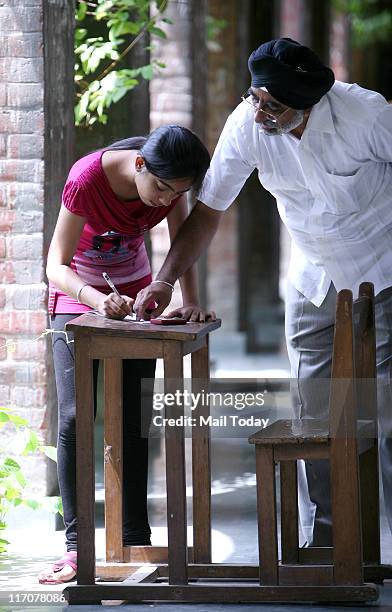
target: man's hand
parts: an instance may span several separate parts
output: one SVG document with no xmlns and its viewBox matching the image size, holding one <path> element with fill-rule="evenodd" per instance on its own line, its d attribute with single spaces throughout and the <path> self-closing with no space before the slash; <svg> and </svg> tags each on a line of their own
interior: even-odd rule
<svg viewBox="0 0 392 612">
<path fill-rule="evenodd" d="M 170 303 L 172 296 L 172 292 L 171 288 L 163 283 L 153 283 L 143 289 L 137 294 L 133 309 L 136 314 L 137 321 L 142 319 L 147 320 L 158 317 Z M 149 305 L 154 302 L 158 305 L 154 310 L 149 309 Z"/>
<path fill-rule="evenodd" d="M 111 293 L 108 295 L 103 295 L 99 302 L 97 309 L 100 313 L 109 318 L 118 319 L 122 319 L 126 316 L 132 314 L 132 310 L 134 302 L 134 300 L 127 296 L 123 295 L 119 298 L 115 293 Z"/>
<path fill-rule="evenodd" d="M 214 311 L 204 311 L 199 305 L 193 304 L 185 304 L 183 307 L 175 309 L 166 314 L 164 318 L 171 318 L 176 317 L 184 319 L 186 321 L 197 322 L 216 321 L 216 315 Z"/>
</svg>

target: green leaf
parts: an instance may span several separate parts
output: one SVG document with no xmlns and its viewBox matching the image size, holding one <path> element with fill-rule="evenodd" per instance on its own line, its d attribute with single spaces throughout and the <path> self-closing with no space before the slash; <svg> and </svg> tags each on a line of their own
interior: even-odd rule
<svg viewBox="0 0 392 612">
<path fill-rule="evenodd" d="M 153 67 L 150 65 L 148 65 L 141 68 L 141 73 L 144 79 L 149 80 L 151 80 L 153 77 Z"/>
<path fill-rule="evenodd" d="M 30 424 L 29 423 L 26 419 L 21 417 L 17 415 L 10 414 L 9 416 L 9 420 L 13 422 L 16 426 L 27 426 Z"/>
<path fill-rule="evenodd" d="M 152 27 L 148 28 L 148 31 L 152 34 L 159 37 L 159 38 L 166 39 L 167 37 L 166 33 L 160 28 L 156 26 L 150 26 Z"/>
<path fill-rule="evenodd" d="M 41 505 L 37 500 L 33 499 L 23 499 L 22 502 L 25 505 L 35 510 L 36 509 L 40 508 Z"/>
<path fill-rule="evenodd" d="M 87 9 L 88 8 L 86 3 L 84 2 L 79 1 L 79 3 L 76 10 L 76 19 L 77 21 L 81 21 L 86 17 Z"/>
<path fill-rule="evenodd" d="M 0 411 L 0 422 L 5 422 L 10 420 L 9 414 L 8 416 L 4 411 Z"/>
<path fill-rule="evenodd" d="M 87 29 L 85 28 L 75 28 L 75 42 L 78 46 L 81 43 L 86 36 L 87 34 Z"/>
<path fill-rule="evenodd" d="M 44 453 L 47 457 L 56 462 L 57 462 L 57 448 L 53 446 L 49 446 L 41 445 L 40 447 L 39 445 L 39 450 Z"/>
<path fill-rule="evenodd" d="M 11 457 L 7 457 L 4 461 L 2 465 L 0 465 L 0 470 L 3 471 L 8 472 L 6 473 L 10 474 L 20 469 L 20 465 L 13 459 Z"/>
<path fill-rule="evenodd" d="M 27 483 L 27 482 L 21 470 L 15 472 L 15 477 L 17 481 L 21 486 L 23 488 L 25 488 Z"/>
<path fill-rule="evenodd" d="M 28 436 L 25 448 L 22 454 L 27 454 L 31 452 L 35 452 L 35 450 L 39 447 L 40 443 L 36 434 L 33 430 L 28 430 Z"/>
</svg>

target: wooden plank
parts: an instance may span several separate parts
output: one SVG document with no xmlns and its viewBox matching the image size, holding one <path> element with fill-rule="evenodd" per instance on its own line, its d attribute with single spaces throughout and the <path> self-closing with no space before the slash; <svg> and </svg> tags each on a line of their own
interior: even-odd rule
<svg viewBox="0 0 392 612">
<path fill-rule="evenodd" d="M 149 339 L 174 340 L 183 341 L 196 340 L 217 329 L 222 325 L 220 320 L 203 323 L 187 323 L 183 325 L 169 326 L 154 325 L 149 323 L 142 323 L 111 319 L 88 312 L 78 317 L 67 323 L 67 330 L 74 331 L 77 329 L 89 332 L 99 332 L 99 334 L 120 337 L 127 337 Z"/>
<path fill-rule="evenodd" d="M 259 551 L 260 573 L 260 583 L 264 585 L 274 585 L 278 584 L 278 550 L 277 529 L 276 506 L 275 466 L 273 458 L 273 448 L 256 445 L 256 451 L 257 504 L 258 515 Z"/>
<path fill-rule="evenodd" d="M 94 510 L 95 498 L 94 426 L 93 363 L 89 356 L 90 339 L 75 332 L 74 341 L 75 368 L 76 408 L 76 482 L 77 528 L 78 568 L 77 577 L 77 583 L 86 585 L 94 584 L 95 576 L 95 514 Z"/>
<path fill-rule="evenodd" d="M 329 425 L 328 421 L 315 419 L 282 419 L 275 422 L 252 435 L 249 439 L 249 442 L 255 444 L 287 444 L 298 445 L 304 443 L 328 443 Z"/>
<path fill-rule="evenodd" d="M 134 603 L 144 601 L 160 601 L 216 603 L 301 602 L 317 602 L 354 603 L 376 601 L 378 597 L 378 588 L 374 585 L 365 585 L 360 587 L 344 586 L 250 586 L 246 584 L 218 583 L 179 585 L 152 584 L 132 585 L 113 583 L 104 583 L 91 586 L 69 585 L 64 588 L 63 595 L 70 605 L 75 604 L 98 603 L 105 599 L 119 599 Z"/>
<path fill-rule="evenodd" d="M 123 546 L 123 557 L 126 562 L 152 563 L 157 564 L 168 563 L 168 546 Z M 188 547 L 188 561 L 193 561 L 193 547 Z"/>
<path fill-rule="evenodd" d="M 187 537 L 186 490 L 184 427 L 179 425 L 174 427 L 165 426 L 166 481 L 167 497 L 168 546 L 169 580 L 170 584 L 187 584 Z M 178 391 L 183 392 L 183 360 L 181 343 L 167 341 L 164 345 L 164 388 L 166 394 L 170 393 L 174 394 Z M 166 418 L 180 418 L 184 413 L 183 400 L 173 406 L 166 405 L 165 414 Z"/>
<path fill-rule="evenodd" d="M 282 562 L 286 564 L 298 562 L 299 539 L 298 532 L 298 499 L 297 476 L 297 461 L 280 461 L 280 483 L 281 505 L 281 540 Z"/>
<path fill-rule="evenodd" d="M 334 583 L 341 585 L 359 585 L 363 583 L 363 578 L 360 513 L 359 482 L 359 470 L 357 444 L 357 421 L 355 411 L 354 386 L 354 358 L 352 308 L 352 295 L 350 291 L 344 290 L 338 293 L 332 365 L 332 379 L 330 405 L 331 438 L 330 447 L 332 522 L 333 526 L 333 543 Z"/>
<path fill-rule="evenodd" d="M 195 340 L 194 340 L 182 342 L 182 352 L 183 356 L 188 355 L 186 354 L 192 353 L 205 346 L 206 346 L 207 342 L 208 335 L 207 335 Z"/>
<path fill-rule="evenodd" d="M 91 340 L 91 345 L 90 349 L 92 358 L 97 359 L 105 358 L 130 359 L 151 359 L 163 357 L 163 344 L 162 340 L 156 339 L 145 339 L 113 336 L 112 338 L 106 336 L 94 334 Z"/>
<path fill-rule="evenodd" d="M 315 443 L 293 444 L 280 444 L 274 445 L 274 461 L 290 461 L 300 459 L 325 459 L 329 458 L 329 446 L 325 443 Z"/>
<path fill-rule="evenodd" d="M 279 585 L 300 585 L 307 586 L 311 585 L 326 586 L 333 584 L 333 567 L 330 565 L 287 565 L 279 566 Z"/>
<path fill-rule="evenodd" d="M 133 573 L 122 581 L 122 584 L 130 585 L 137 584 L 141 584 L 145 582 L 154 582 L 158 577 L 158 570 L 156 566 L 148 566 L 139 568 Z M 126 603 L 126 600 L 102 600 L 102 605 L 121 605 Z"/>
<path fill-rule="evenodd" d="M 123 418 L 122 395 L 122 359 L 104 359 L 104 474 L 105 496 L 105 524 L 106 546 L 106 560 L 122 562 L 123 558 L 123 464 Z"/>
<path fill-rule="evenodd" d="M 332 564 L 332 547 L 311 547 L 307 548 L 299 548 L 299 563 L 304 564 Z"/>
<path fill-rule="evenodd" d="M 192 428 L 192 463 L 193 485 L 193 537 L 194 563 L 211 563 L 211 471 L 210 448 L 210 433 L 209 426 L 200 424 L 200 417 L 208 418 L 210 412 L 209 405 L 203 402 L 194 410 L 193 415 L 197 422 L 197 426 Z M 191 354 L 192 380 L 192 393 L 204 392 L 204 397 L 208 397 L 210 372 L 209 365 L 209 346 L 208 337 L 205 346 Z"/>
<path fill-rule="evenodd" d="M 380 546 L 380 516 L 378 468 L 378 440 L 376 439 L 372 448 L 360 456 L 359 460 L 360 464 L 360 480 L 361 502 L 362 529 L 363 551 L 363 559 L 365 563 L 372 564 L 380 564 L 381 555 Z"/>
</svg>

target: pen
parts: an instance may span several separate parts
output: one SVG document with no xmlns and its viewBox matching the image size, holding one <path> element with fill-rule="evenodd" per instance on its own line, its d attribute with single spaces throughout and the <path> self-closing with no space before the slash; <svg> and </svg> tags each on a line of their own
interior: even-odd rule
<svg viewBox="0 0 392 612">
<path fill-rule="evenodd" d="M 104 279 L 110 287 L 115 294 L 122 299 L 123 299 L 122 297 L 115 286 L 113 282 L 109 276 L 106 272 L 103 272 L 102 275 Z"/>
</svg>

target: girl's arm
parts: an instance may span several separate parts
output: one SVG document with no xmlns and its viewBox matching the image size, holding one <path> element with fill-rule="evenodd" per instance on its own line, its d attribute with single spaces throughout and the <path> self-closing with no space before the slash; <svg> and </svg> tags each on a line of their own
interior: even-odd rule
<svg viewBox="0 0 392 612">
<path fill-rule="evenodd" d="M 79 298 L 82 303 L 87 305 L 110 317 L 122 318 L 131 312 L 132 305 L 127 304 L 134 301 L 127 297 L 122 300 L 112 293 L 108 296 L 88 285 L 71 269 L 70 264 L 77 247 L 86 219 L 69 211 L 65 206 L 61 206 L 57 222 L 49 249 L 46 270 L 47 276 L 54 285 L 76 300 L 79 292 Z"/>
</svg>

